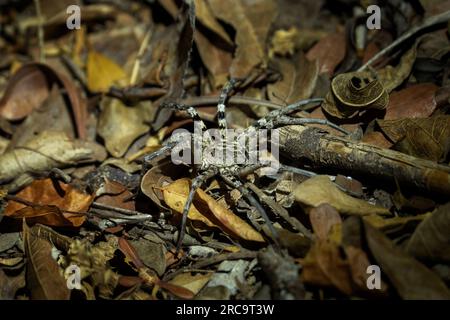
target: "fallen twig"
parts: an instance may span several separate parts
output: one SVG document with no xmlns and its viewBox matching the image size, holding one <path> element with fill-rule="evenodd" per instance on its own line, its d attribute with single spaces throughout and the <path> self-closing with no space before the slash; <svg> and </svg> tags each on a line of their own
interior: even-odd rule
<svg viewBox="0 0 450 320">
<path fill-rule="evenodd" d="M 443 12 L 444 13 L 430 17 L 421 24 L 417 26 L 412 28 L 408 31 L 398 38 L 388 46 L 377 53 L 362 66 L 357 71 L 362 71 L 366 69 L 384 55 L 388 53 L 407 40 L 412 37 L 416 36 L 420 32 L 430 27 L 444 23 L 450 20 L 450 11 Z"/>
<path fill-rule="evenodd" d="M 280 151 L 295 160 L 307 160 L 313 167 L 343 170 L 356 175 L 363 175 L 375 177 L 381 181 L 387 181 L 394 185 L 396 181 L 401 185 L 415 188 L 425 191 L 446 195 L 450 195 L 450 166 L 440 165 L 428 160 L 420 159 L 400 152 L 350 140 L 326 133 L 316 128 L 301 126 L 288 126 L 280 129 Z"/>
</svg>

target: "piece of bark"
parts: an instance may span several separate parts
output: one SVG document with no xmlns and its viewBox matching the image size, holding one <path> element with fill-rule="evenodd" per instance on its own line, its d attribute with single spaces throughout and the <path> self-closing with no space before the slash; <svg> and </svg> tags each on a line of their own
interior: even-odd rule
<svg viewBox="0 0 450 320">
<path fill-rule="evenodd" d="M 413 157 L 393 150 L 385 149 L 364 143 L 352 141 L 342 137 L 332 135 L 315 128 L 300 126 L 288 126 L 280 129 L 280 152 L 296 160 L 305 160 L 315 167 L 325 167 L 345 171 L 354 175 L 371 176 L 383 183 L 388 182 L 395 185 L 396 181 L 402 186 L 412 187 L 420 190 L 443 195 L 450 195 L 450 166 L 439 165 L 434 162 Z"/>
</svg>

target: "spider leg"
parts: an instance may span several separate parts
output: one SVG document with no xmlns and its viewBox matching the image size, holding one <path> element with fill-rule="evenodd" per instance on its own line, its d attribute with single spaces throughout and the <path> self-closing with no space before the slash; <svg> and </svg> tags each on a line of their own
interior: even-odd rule
<svg viewBox="0 0 450 320">
<path fill-rule="evenodd" d="M 296 125 L 315 124 L 326 125 L 347 135 L 351 133 L 346 130 L 335 124 L 329 121 L 324 119 L 302 118 L 295 118 L 284 116 L 278 118 L 273 120 L 273 127 L 277 127 L 291 125 Z"/>
<path fill-rule="evenodd" d="M 317 174 L 311 171 L 306 170 L 290 166 L 280 164 L 279 170 L 284 171 L 292 172 L 298 174 L 308 177 L 312 177 L 317 175 Z"/>
<path fill-rule="evenodd" d="M 144 162 L 147 163 L 151 162 L 152 160 L 161 156 L 169 153 L 173 147 L 174 145 L 173 143 L 169 143 L 169 144 L 163 146 L 159 149 L 151 153 L 144 156 Z"/>
<path fill-rule="evenodd" d="M 248 189 L 244 185 L 240 180 L 235 177 L 225 175 L 221 175 L 222 179 L 229 185 L 234 188 L 237 188 L 245 198 L 249 201 L 252 206 L 254 206 L 261 216 L 266 222 L 269 229 L 272 235 L 274 241 L 277 246 L 279 246 L 278 241 L 278 233 L 273 226 L 264 208 Z"/>
<path fill-rule="evenodd" d="M 216 173 L 214 170 L 208 170 L 199 175 L 193 179 L 191 187 L 186 201 L 183 209 L 181 225 L 180 231 L 176 247 L 176 255 L 178 255 L 179 250 L 180 250 L 185 233 L 186 226 L 188 214 L 191 205 L 196 191 L 202 184 Z"/>
<path fill-rule="evenodd" d="M 309 99 L 301 100 L 297 102 L 287 106 L 287 107 L 269 112 L 266 116 L 258 120 L 250 126 L 256 128 L 266 128 L 269 123 L 275 119 L 281 116 L 289 114 L 296 111 L 300 111 L 304 106 L 309 104 L 312 103 L 318 103 L 323 101 L 325 99 L 319 98 L 311 98 L 313 99 Z"/>
<path fill-rule="evenodd" d="M 168 108 L 181 111 L 186 111 L 188 114 L 194 121 L 199 123 L 202 130 L 202 131 L 206 131 L 207 128 L 205 124 L 194 107 L 183 104 L 176 103 L 170 102 L 166 102 L 162 104 L 163 109 L 164 108 Z"/>
<path fill-rule="evenodd" d="M 224 137 L 225 131 L 227 128 L 226 113 L 225 115 L 226 106 L 225 104 L 227 99 L 231 92 L 237 84 L 237 80 L 235 79 L 230 79 L 223 87 L 222 91 L 219 97 L 217 108 L 217 114 L 219 129 L 221 130 L 222 136 L 222 140 Z"/>
</svg>

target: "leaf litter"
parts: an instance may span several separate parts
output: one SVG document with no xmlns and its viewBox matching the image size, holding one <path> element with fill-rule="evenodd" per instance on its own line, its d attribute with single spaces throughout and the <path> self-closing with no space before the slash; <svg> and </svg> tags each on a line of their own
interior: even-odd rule
<svg viewBox="0 0 450 320">
<path fill-rule="evenodd" d="M 36 10 L 36 1 L 20 5 L 14 1 L 3 3 L 0 18 L 6 26 L 0 37 L 0 208 L 0 299 L 145 299 L 450 299 L 449 265 L 450 185 L 450 84 L 448 8 L 436 1 L 398 1 L 382 3 L 382 27 L 390 16 L 391 29 L 368 30 L 362 26 L 366 2 L 349 2 L 341 8 L 326 1 L 243 0 L 149 1 L 78 1 L 82 14 L 80 30 L 66 29 L 65 3 Z M 171 162 L 170 158 L 149 160 L 144 156 L 165 147 L 175 129 L 194 131 L 188 108 L 169 109 L 163 106 L 175 102 L 194 107 L 208 128 L 215 128 L 223 115 L 216 111 L 221 91 L 231 78 L 238 81 L 225 103 L 228 127 L 241 130 L 260 119 L 278 120 L 286 116 L 276 112 L 303 99 L 322 98 L 295 110 L 290 119 L 296 119 L 280 131 L 281 170 L 269 176 L 256 169 L 241 173 L 239 185 L 214 175 L 192 194 L 192 204 L 187 212 L 185 235 L 181 231 L 184 208 L 200 168 Z M 74 265 L 80 274 L 80 282 L 68 287 Z M 380 269 L 379 280 L 372 283 L 374 266 Z"/>
</svg>

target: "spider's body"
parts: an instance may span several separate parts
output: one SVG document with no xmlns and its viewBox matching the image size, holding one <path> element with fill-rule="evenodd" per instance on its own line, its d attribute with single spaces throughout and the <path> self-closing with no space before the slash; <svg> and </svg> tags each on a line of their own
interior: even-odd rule
<svg viewBox="0 0 450 320">
<path fill-rule="evenodd" d="M 185 111 L 194 120 L 195 128 L 194 133 L 184 131 L 180 134 L 175 133 L 166 142 L 161 149 L 145 157 L 145 161 L 149 162 L 155 158 L 170 152 L 172 156 L 172 161 L 177 164 L 181 163 L 193 165 L 197 175 L 194 179 L 183 211 L 182 223 L 177 248 L 178 252 L 183 239 L 187 217 L 195 192 L 205 181 L 214 176 L 220 177 L 225 183 L 239 190 L 242 194 L 259 212 L 266 221 L 274 239 L 276 239 L 276 233 L 263 207 L 241 181 L 242 177 L 262 167 L 267 167 L 269 163 L 263 155 L 267 155 L 267 141 L 271 141 L 272 150 L 274 137 L 267 133 L 267 129 L 271 130 L 280 126 L 300 124 L 322 124 L 330 126 L 342 132 L 347 133 L 339 127 L 325 120 L 304 118 L 293 118 L 286 115 L 290 113 L 300 110 L 304 105 L 323 101 L 323 99 L 313 99 L 305 100 L 271 112 L 265 117 L 257 121 L 249 127 L 230 137 L 230 133 L 227 129 L 227 124 L 225 110 L 225 103 L 236 82 L 232 80 L 225 85 L 219 98 L 217 109 L 218 129 L 207 129 L 194 107 L 175 103 L 168 103 L 163 106 Z M 311 176 L 313 173 L 300 169 L 287 167 L 282 165 L 278 168 L 292 170 Z M 183 156 L 179 155 L 183 149 Z"/>
</svg>

